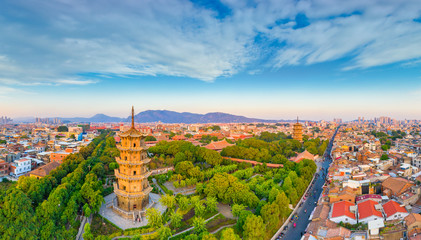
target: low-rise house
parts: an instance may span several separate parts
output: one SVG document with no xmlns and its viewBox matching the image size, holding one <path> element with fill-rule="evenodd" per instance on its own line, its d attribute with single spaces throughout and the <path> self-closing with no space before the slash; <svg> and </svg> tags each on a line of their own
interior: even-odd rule
<svg viewBox="0 0 421 240">
<path fill-rule="evenodd" d="M 31 160 L 26 158 L 21 158 L 23 159 L 15 160 L 11 165 L 11 174 L 18 177 L 26 173 L 31 171 L 32 167 L 31 168 L 32 162 Z"/>
<path fill-rule="evenodd" d="M 1 179 L 6 176 L 9 175 L 10 171 L 10 164 L 2 160 L 0 160 L 0 179 Z"/>
<path fill-rule="evenodd" d="M 386 221 L 396 220 L 400 220 L 405 218 L 405 217 L 409 215 L 409 214 L 405 208 L 395 201 L 391 200 L 384 204 L 383 205 Z"/>
<path fill-rule="evenodd" d="M 348 187 L 344 187 L 346 188 L 341 189 L 336 193 L 330 193 L 329 196 L 329 202 L 331 203 L 343 201 L 348 201 L 354 203 L 355 203 L 355 201 L 356 195 L 360 194 L 360 193 L 359 189 L 352 188 Z"/>
<path fill-rule="evenodd" d="M 379 229 L 384 227 L 384 220 L 382 219 L 376 219 L 378 220 L 373 220 L 368 222 L 368 227 L 371 236 L 378 236 L 379 234 Z"/>
<path fill-rule="evenodd" d="M 376 220 L 382 218 L 383 220 L 383 216 L 381 210 L 381 205 L 376 202 L 376 201 L 371 200 L 367 200 L 357 204 L 358 208 L 358 222 L 367 224 L 370 221 Z"/>
<path fill-rule="evenodd" d="M 421 193 L 421 191 L 420 187 L 416 186 L 412 186 L 412 187 L 403 193 L 396 197 L 397 201 L 405 205 L 412 205 L 416 203 L 420 197 Z"/>
<path fill-rule="evenodd" d="M 59 152 L 55 152 L 51 153 L 50 157 L 50 161 L 54 161 L 59 163 L 61 164 L 65 157 L 66 157 L 72 152 L 60 151 Z"/>
<path fill-rule="evenodd" d="M 410 236 L 416 235 L 421 232 L 421 216 L 420 214 L 412 213 L 410 214 L 404 218 L 405 223 L 407 230 L 407 235 Z"/>
<path fill-rule="evenodd" d="M 27 174 L 32 177 L 36 177 L 38 179 L 42 178 L 50 174 L 51 171 L 55 169 L 59 166 L 60 166 L 60 163 L 56 162 L 53 161 L 32 171 Z"/>
<path fill-rule="evenodd" d="M 390 177 L 383 181 L 382 185 L 383 193 L 389 197 L 394 196 L 398 196 L 406 191 L 414 185 L 412 182 L 402 178 L 398 178 Z"/>
<path fill-rule="evenodd" d="M 364 201 L 368 200 L 372 200 L 378 202 L 376 203 L 381 203 L 382 201 L 382 196 L 374 194 L 364 194 L 366 195 L 357 196 L 355 200 L 355 201 L 357 204 Z"/>
<path fill-rule="evenodd" d="M 357 224 L 357 219 L 355 214 L 357 209 L 355 205 L 355 204 L 352 203 L 347 201 L 340 201 L 342 202 L 337 202 L 332 205 L 332 209 L 330 215 L 330 220 L 337 223 L 343 222 L 344 223 Z"/>
</svg>

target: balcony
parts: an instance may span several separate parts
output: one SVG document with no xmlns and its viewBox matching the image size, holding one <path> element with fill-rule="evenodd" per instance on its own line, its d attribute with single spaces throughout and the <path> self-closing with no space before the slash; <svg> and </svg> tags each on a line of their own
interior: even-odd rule
<svg viewBox="0 0 421 240">
<path fill-rule="evenodd" d="M 150 186 L 142 191 L 138 192 L 128 192 L 124 190 L 118 188 L 118 184 L 116 183 L 114 183 L 114 191 L 117 195 L 127 197 L 143 197 L 147 195 L 152 191 L 152 187 L 150 187 Z"/>
<path fill-rule="evenodd" d="M 141 175 L 127 175 L 120 173 L 118 169 L 115 169 L 115 176 L 120 179 L 128 180 L 132 180 L 136 181 L 137 180 L 141 180 L 145 178 L 148 178 L 151 174 L 151 172 L 146 172 L 145 174 Z"/>
<path fill-rule="evenodd" d="M 147 158 L 143 160 L 122 160 L 121 158 L 117 157 L 116 160 L 117 163 L 121 165 L 143 165 L 149 163 L 151 160 L 148 158 Z"/>
<path fill-rule="evenodd" d="M 145 151 L 147 150 L 143 147 L 142 146 L 138 147 L 124 147 L 120 144 L 116 145 L 117 149 L 119 149 L 121 151 Z"/>
</svg>

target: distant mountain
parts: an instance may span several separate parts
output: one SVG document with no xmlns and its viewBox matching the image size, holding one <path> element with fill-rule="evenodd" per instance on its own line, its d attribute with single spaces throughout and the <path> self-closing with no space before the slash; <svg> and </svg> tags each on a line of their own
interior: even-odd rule
<svg viewBox="0 0 421 240">
<path fill-rule="evenodd" d="M 92 117 L 88 118 L 79 117 L 71 118 L 61 118 L 62 121 L 79 122 L 94 122 L 98 123 L 113 122 L 124 122 L 128 120 L 125 118 L 113 117 L 103 114 L 97 114 Z"/>
<path fill-rule="evenodd" d="M 185 112 L 179 112 L 164 110 L 148 110 L 139 113 L 135 115 L 135 121 L 139 123 L 149 123 L 153 122 L 172 123 L 235 123 L 268 122 L 294 122 L 297 120 L 268 120 L 253 118 L 249 118 L 241 116 L 218 112 L 209 113 L 205 114 L 200 114 Z M 92 117 L 88 118 L 84 117 L 64 118 L 60 118 L 64 123 L 68 122 L 93 123 L 120 122 L 131 122 L 131 116 L 124 118 L 114 117 L 103 114 L 97 114 Z M 36 120 L 33 118 L 21 118 L 21 123 L 24 120 L 33 122 Z M 304 122 L 301 119 L 300 122 Z"/>
<path fill-rule="evenodd" d="M 274 120 L 267 120 L 252 118 L 248 118 L 243 116 L 239 116 L 225 113 L 215 112 L 216 113 L 199 114 L 184 112 L 181 113 L 172 111 L 164 110 L 146 110 L 148 111 L 141 112 L 135 115 L 135 121 L 144 123 L 149 122 L 153 122 L 174 123 L 222 123 L 245 122 L 278 122 Z M 131 118 L 129 116 L 128 120 Z"/>
</svg>

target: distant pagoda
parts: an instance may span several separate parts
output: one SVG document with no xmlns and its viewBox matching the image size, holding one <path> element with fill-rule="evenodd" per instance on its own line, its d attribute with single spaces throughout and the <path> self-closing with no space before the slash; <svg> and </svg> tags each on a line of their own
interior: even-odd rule
<svg viewBox="0 0 421 240">
<path fill-rule="evenodd" d="M 148 157 L 144 141 L 144 137 L 142 133 L 135 129 L 134 122 L 134 109 L 132 106 L 132 124 L 129 130 L 120 134 L 121 142 L 117 147 L 120 152 L 120 157 L 116 157 L 116 160 L 119 165 L 119 169 L 115 169 L 115 174 L 117 181 L 114 185 L 114 191 L 116 195 L 117 203 L 113 205 L 115 212 L 127 218 L 136 218 L 140 216 L 149 203 L 149 194 L 152 189 L 149 184 L 148 178 L 151 174 L 147 168 L 147 164 L 151 161 Z"/>
<path fill-rule="evenodd" d="M 301 142 L 302 142 L 303 138 L 303 128 L 301 124 L 299 123 L 298 118 L 297 116 L 297 121 L 293 126 L 293 133 L 292 135 L 293 139 L 297 140 Z"/>
</svg>

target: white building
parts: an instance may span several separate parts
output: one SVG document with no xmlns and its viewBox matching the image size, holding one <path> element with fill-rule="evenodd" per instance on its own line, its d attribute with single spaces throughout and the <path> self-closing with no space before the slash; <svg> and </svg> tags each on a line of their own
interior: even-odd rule
<svg viewBox="0 0 421 240">
<path fill-rule="evenodd" d="M 31 159 L 23 158 L 22 159 L 16 160 L 12 163 L 11 170 L 11 175 L 20 176 L 26 173 L 31 171 Z"/>
<path fill-rule="evenodd" d="M 354 204 L 350 202 L 346 201 L 341 201 L 333 204 L 331 210 L 329 214 L 329 219 L 334 222 L 337 223 L 343 222 L 344 223 L 357 224 L 357 218 L 355 214 L 357 210 L 357 206 Z"/>
</svg>

